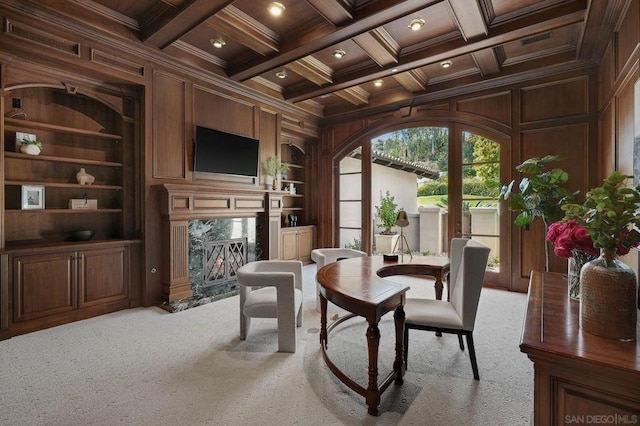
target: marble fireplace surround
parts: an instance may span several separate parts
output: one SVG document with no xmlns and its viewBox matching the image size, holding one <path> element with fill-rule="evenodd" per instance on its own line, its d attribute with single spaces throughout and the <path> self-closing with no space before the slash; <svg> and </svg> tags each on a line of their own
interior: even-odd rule
<svg viewBox="0 0 640 426">
<path fill-rule="evenodd" d="M 238 289 L 236 275 L 239 268 L 246 263 L 261 259 L 262 213 L 256 217 L 239 217 L 190 220 L 188 224 L 189 252 L 189 280 L 191 285 L 193 297 L 171 304 L 172 310 L 181 310 L 238 294 Z"/>
<path fill-rule="evenodd" d="M 162 295 L 163 305 L 170 305 L 184 299 L 192 298 L 194 294 L 190 280 L 189 227 L 194 228 L 210 227 L 221 219 L 223 224 L 227 220 L 247 218 L 255 218 L 256 240 L 255 253 L 249 255 L 249 260 L 260 258 L 264 254 L 268 255 L 269 235 L 278 235 L 270 224 L 278 223 L 282 208 L 282 198 L 263 190 L 234 189 L 233 194 L 227 189 L 222 189 L 206 186 L 171 184 L 160 185 L 163 233 L 162 239 L 163 247 Z M 269 221 L 273 216 L 277 219 Z M 266 247 L 267 253 L 262 253 Z"/>
</svg>

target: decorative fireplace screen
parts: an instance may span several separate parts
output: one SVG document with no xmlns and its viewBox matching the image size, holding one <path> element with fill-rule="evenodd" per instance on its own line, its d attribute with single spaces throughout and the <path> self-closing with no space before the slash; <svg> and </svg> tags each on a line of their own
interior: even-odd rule
<svg viewBox="0 0 640 426">
<path fill-rule="evenodd" d="M 247 262 L 247 238 L 237 238 L 239 239 L 221 240 L 204 243 L 203 251 L 204 249 L 203 258 L 204 282 L 205 287 L 222 284 L 231 281 L 235 281 L 238 268 Z"/>
</svg>

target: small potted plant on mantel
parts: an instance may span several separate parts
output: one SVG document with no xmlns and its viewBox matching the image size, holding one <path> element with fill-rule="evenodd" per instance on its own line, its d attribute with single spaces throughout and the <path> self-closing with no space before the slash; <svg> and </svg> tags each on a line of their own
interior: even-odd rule
<svg viewBox="0 0 640 426">
<path fill-rule="evenodd" d="M 43 148 L 43 143 L 34 139 L 33 140 L 24 138 L 20 142 L 20 152 L 30 155 L 39 155 Z"/>
<path fill-rule="evenodd" d="M 274 191 L 276 188 L 276 178 L 277 176 L 287 172 L 289 169 L 289 164 L 281 162 L 278 156 L 273 156 L 268 158 L 265 162 L 263 166 L 263 172 L 265 175 L 265 181 L 267 188 L 271 187 Z"/>
<path fill-rule="evenodd" d="M 376 251 L 379 253 L 390 253 L 399 237 L 398 233 L 391 229 L 396 225 L 396 221 L 398 212 L 398 207 L 388 189 L 384 195 L 380 191 L 380 200 L 379 204 L 375 206 L 376 212 L 379 222 L 376 227 L 383 229 L 380 233 L 375 235 L 375 239 Z"/>
</svg>

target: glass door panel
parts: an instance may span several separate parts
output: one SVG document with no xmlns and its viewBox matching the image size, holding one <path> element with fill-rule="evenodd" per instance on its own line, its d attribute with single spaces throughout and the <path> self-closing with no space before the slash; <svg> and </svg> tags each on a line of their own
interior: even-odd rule
<svg viewBox="0 0 640 426">
<path fill-rule="evenodd" d="M 362 162 L 360 156 L 360 149 L 356 149 L 339 162 L 339 198 L 338 202 L 339 210 L 339 246 L 346 248 L 362 249 L 362 182 Z"/>
<path fill-rule="evenodd" d="M 398 209 L 404 210 L 408 214 L 409 223 L 403 228 L 394 227 L 393 231 L 404 234 L 401 241 L 405 241 L 408 248 L 402 251 L 432 255 L 447 254 L 450 239 L 447 223 L 448 194 L 449 142 L 449 127 L 426 126 L 401 129 L 383 134 L 371 140 L 372 157 L 371 188 L 372 212 L 376 212 L 376 206 L 380 204 L 381 197 L 389 193 Z M 384 241 L 392 237 L 379 235 L 381 230 L 379 217 L 373 217 L 374 240 Z M 376 241 L 375 247 L 378 252 L 386 252 L 379 248 Z M 396 242 L 390 245 L 399 248 L 400 244 Z M 390 244 L 384 243 L 382 247 L 387 248 Z"/>
<path fill-rule="evenodd" d="M 500 215 L 497 201 L 494 194 L 495 183 L 500 182 L 500 144 L 492 140 L 464 130 L 462 136 L 461 188 L 462 210 L 460 214 L 462 226 L 460 236 L 477 240 L 491 249 L 488 265 L 487 274 L 499 274 L 501 253 L 500 244 Z M 489 276 L 487 280 L 493 280 Z"/>
</svg>

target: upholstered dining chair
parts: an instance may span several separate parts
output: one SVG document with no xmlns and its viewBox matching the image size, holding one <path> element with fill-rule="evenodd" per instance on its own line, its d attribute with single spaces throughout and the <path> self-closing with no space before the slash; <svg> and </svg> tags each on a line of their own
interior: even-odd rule
<svg viewBox="0 0 640 426">
<path fill-rule="evenodd" d="M 250 262 L 240 267 L 237 272 L 237 281 L 240 291 L 240 339 L 245 340 L 248 334 L 252 318 L 277 318 L 278 342 L 279 351 L 294 353 L 296 349 L 296 327 L 302 327 L 302 305 L 303 299 L 302 284 L 302 262 L 295 260 L 287 261 L 269 260 Z"/>
<path fill-rule="evenodd" d="M 324 266 L 342 259 L 367 256 L 367 253 L 359 250 L 347 248 L 318 248 L 311 251 L 311 258 L 317 265 L 317 270 Z M 316 280 L 316 310 L 320 312 L 320 297 L 318 284 Z"/>
<path fill-rule="evenodd" d="M 405 365 L 408 361 L 409 329 L 423 330 L 457 334 L 460 348 L 464 350 L 462 335 L 466 338 L 474 379 L 479 381 L 479 376 L 473 337 L 473 333 L 478 305 L 490 249 L 477 241 L 463 238 L 454 238 L 451 242 L 450 257 L 451 261 L 450 278 L 450 301 L 419 298 L 407 298 L 404 308 L 405 312 L 404 351 Z"/>
</svg>

